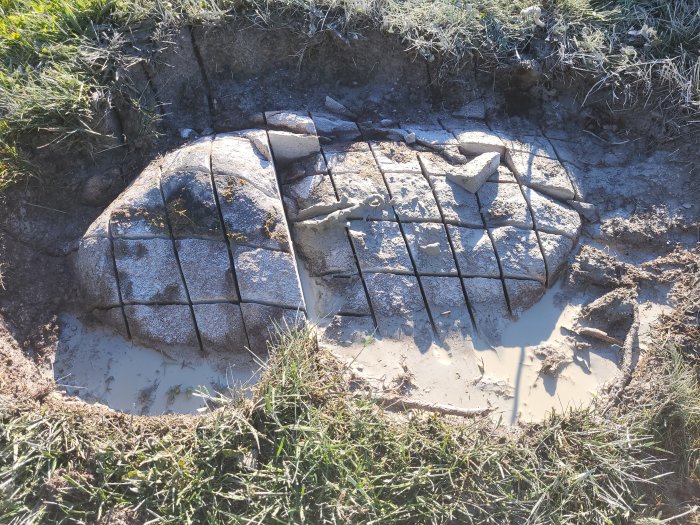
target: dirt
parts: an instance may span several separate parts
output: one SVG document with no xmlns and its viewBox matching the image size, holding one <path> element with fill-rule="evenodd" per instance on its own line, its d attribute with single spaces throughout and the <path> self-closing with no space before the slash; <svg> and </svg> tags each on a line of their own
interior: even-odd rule
<svg viewBox="0 0 700 525">
<path fill-rule="evenodd" d="M 175 370 L 164 356 L 115 342 L 113 334 L 103 333 L 96 339 L 90 326 L 76 316 L 81 307 L 71 259 L 81 236 L 95 218 L 153 158 L 183 143 L 180 129 L 227 131 L 246 128 L 258 121 L 264 110 L 291 108 L 321 109 L 329 95 L 362 118 L 427 118 L 433 111 L 458 108 L 476 93 L 487 96 L 489 118 L 508 120 L 513 127 L 535 125 L 566 154 L 560 158 L 575 172 L 583 200 L 594 205 L 602 220 L 585 224 L 576 259 L 569 274 L 517 322 L 502 328 L 501 344 L 494 346 L 475 339 L 470 345 L 412 354 L 403 346 L 370 344 L 359 356 L 349 355 L 359 373 L 381 385 L 420 397 L 467 406 L 492 403 L 506 422 L 539 418 L 548 410 L 586 402 L 617 374 L 618 354 L 611 346 L 572 335 L 561 328 L 587 323 L 624 339 L 628 314 L 624 300 L 633 289 L 642 307 L 642 353 L 652 324 L 668 306 L 670 286 L 698 241 L 699 191 L 695 169 L 699 154 L 691 134 L 663 144 L 649 137 L 644 116 L 615 115 L 618 132 L 593 125 L 591 116 L 601 110 L 597 104 L 581 108 L 563 89 L 553 100 L 541 101 L 530 83 L 502 85 L 473 74 L 446 96 L 433 86 L 429 65 L 378 34 L 350 44 L 326 34 L 305 49 L 293 34 L 234 29 L 198 29 L 175 38 L 178 54 L 171 49 L 129 72 L 129 81 L 147 93 L 163 114 L 160 139 L 148 141 L 133 140 L 98 153 L 37 149 L 32 159 L 42 177 L 7 193 L 0 211 L 0 396 L 41 401 L 57 391 L 81 392 L 61 385 L 59 371 L 68 358 L 84 360 L 86 378 L 101 380 L 93 371 L 128 374 L 133 365 L 148 360 L 153 368 Z M 188 394 L 200 383 L 227 383 L 215 370 L 183 379 L 180 370 L 148 392 L 148 380 L 124 394 L 99 392 L 100 384 L 91 385 L 92 398 L 119 410 L 152 413 L 196 410 L 202 406 Z M 124 132 L 134 128 L 133 113 L 117 107 Z M 114 369 L 103 359 L 107 356 L 122 363 Z M 456 381 L 448 384 L 440 370 L 449 372 Z M 525 114 L 530 120 L 512 120 L 512 113 Z M 301 50 L 297 53 L 280 53 L 279 49 Z"/>
</svg>

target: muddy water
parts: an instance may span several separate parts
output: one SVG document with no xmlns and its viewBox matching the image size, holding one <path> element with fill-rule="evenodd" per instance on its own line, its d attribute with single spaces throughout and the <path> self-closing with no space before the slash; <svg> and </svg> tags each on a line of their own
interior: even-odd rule
<svg viewBox="0 0 700 525">
<path fill-rule="evenodd" d="M 187 349 L 170 348 L 165 352 L 136 345 L 106 329 L 87 325 L 74 315 L 64 314 L 61 320 L 61 335 L 54 362 L 54 378 L 60 389 L 71 395 L 76 395 L 89 402 L 101 403 L 117 410 L 135 414 L 192 413 L 207 406 L 207 395 L 216 396 L 218 392 L 228 393 L 244 391 L 256 376 L 259 366 L 251 356 L 236 356 L 224 368 L 218 363 L 204 358 Z"/>
<path fill-rule="evenodd" d="M 564 329 L 574 326 L 582 304 L 589 302 L 591 298 L 581 294 L 577 295 L 564 291 L 557 285 L 517 321 L 502 323 L 499 344 L 489 344 L 480 338 L 464 339 L 452 343 L 448 349 L 434 345 L 424 353 L 404 342 L 374 340 L 359 351 L 340 348 L 331 349 L 380 391 L 397 387 L 396 379 L 405 376 L 406 369 L 413 377 L 407 390 L 410 396 L 430 402 L 445 403 L 468 408 L 493 407 L 492 418 L 505 424 L 540 420 L 553 410 L 559 412 L 589 403 L 618 373 L 618 349 L 589 341 L 576 340 Z M 642 306 L 642 348 L 649 325 L 659 313 L 659 306 L 647 304 Z M 549 350 L 560 353 L 561 365 L 553 372 L 543 371 L 543 357 Z"/>
</svg>

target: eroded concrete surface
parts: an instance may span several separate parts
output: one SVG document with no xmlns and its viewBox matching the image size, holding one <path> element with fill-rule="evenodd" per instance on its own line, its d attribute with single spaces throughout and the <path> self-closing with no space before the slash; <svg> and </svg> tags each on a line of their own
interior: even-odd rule
<svg viewBox="0 0 700 525">
<path fill-rule="evenodd" d="M 89 323 L 66 317 L 62 349 L 57 353 L 56 376 L 75 393 L 122 410 L 151 413 L 194 410 L 202 400 L 173 403 L 172 393 L 195 391 L 194 384 L 221 385 L 234 364 L 236 384 L 254 371 L 252 353 L 265 357 L 270 325 L 293 325 L 307 320 L 318 326 L 319 339 L 379 391 L 392 387 L 422 399 L 466 407 L 491 406 L 505 422 L 542 417 L 546 411 L 585 403 L 618 373 L 618 349 L 600 344 L 579 349 L 567 329 L 575 325 L 581 306 L 591 299 L 584 290 L 556 285 L 578 243 L 583 221 L 578 211 L 589 212 L 573 169 L 550 140 L 536 130 L 505 130 L 478 120 L 447 118 L 421 123 L 357 123 L 334 115 L 272 111 L 260 117 L 260 128 L 204 137 L 152 163 L 86 232 L 76 259 Z M 651 302 L 642 308 L 645 328 L 658 312 L 659 306 Z M 119 378 L 135 367 L 140 373 L 123 392 Z M 95 320 L 117 335 L 92 327 Z"/>
</svg>

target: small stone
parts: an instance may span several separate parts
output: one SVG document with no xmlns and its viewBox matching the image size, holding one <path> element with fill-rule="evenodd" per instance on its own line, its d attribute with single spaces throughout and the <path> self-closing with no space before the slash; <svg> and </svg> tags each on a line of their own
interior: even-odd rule
<svg viewBox="0 0 700 525">
<path fill-rule="evenodd" d="M 289 308 L 305 308 L 300 285 L 293 256 L 287 253 L 269 250 L 240 247 L 234 253 L 234 261 L 242 302 L 257 302 L 276 305 Z"/>
<path fill-rule="evenodd" d="M 590 203 L 580 201 L 572 200 L 568 200 L 567 203 L 590 223 L 595 223 L 600 220 L 600 216 L 596 206 Z"/>
<path fill-rule="evenodd" d="M 416 143 L 417 139 L 416 134 L 412 132 L 403 135 L 403 138 L 407 145 L 408 144 L 412 144 Z"/>
<path fill-rule="evenodd" d="M 189 128 L 181 128 L 179 131 L 180 137 L 183 139 L 187 139 L 191 137 L 195 137 L 196 133 L 193 129 Z"/>
<path fill-rule="evenodd" d="M 684 203 L 682 204 L 683 208 L 688 209 L 692 209 L 693 207 L 694 206 L 690 203 Z"/>
<path fill-rule="evenodd" d="M 397 223 L 384 221 L 351 221 L 349 231 L 363 273 L 376 272 L 407 272 L 412 273 L 413 269 L 407 248 Z"/>
<path fill-rule="evenodd" d="M 481 186 L 495 173 L 500 163 L 500 153 L 483 153 L 466 164 L 459 174 L 451 173 L 447 174 L 448 179 L 459 184 L 471 193 L 476 193 Z"/>
<path fill-rule="evenodd" d="M 354 114 L 342 104 L 331 97 L 326 95 L 325 102 L 325 107 L 330 111 L 341 116 L 353 119 L 356 118 Z"/>
</svg>

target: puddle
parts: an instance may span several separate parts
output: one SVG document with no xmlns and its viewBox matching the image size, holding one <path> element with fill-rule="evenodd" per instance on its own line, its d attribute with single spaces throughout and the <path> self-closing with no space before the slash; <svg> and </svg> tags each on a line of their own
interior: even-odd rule
<svg viewBox="0 0 700 525">
<path fill-rule="evenodd" d="M 165 352 L 137 345 L 106 329 L 86 324 L 75 315 L 65 314 L 61 316 L 61 337 L 55 354 L 54 378 L 60 389 L 70 395 L 75 395 L 90 403 L 100 403 L 127 413 L 155 415 L 167 413 L 194 413 L 206 406 L 204 392 L 215 397 L 218 392 L 239 392 L 247 386 L 256 375 L 259 366 L 250 355 L 233 355 L 225 365 L 193 354 L 191 350 L 171 347 Z"/>
<path fill-rule="evenodd" d="M 334 353 L 345 360 L 377 389 L 389 388 L 396 385 L 392 381 L 403 373 L 403 366 L 413 374 L 413 387 L 409 395 L 429 402 L 449 404 L 465 408 L 493 407 L 492 418 L 505 424 L 542 420 L 552 409 L 558 412 L 588 404 L 600 391 L 603 386 L 615 379 L 618 373 L 618 350 L 591 342 L 591 346 L 576 345 L 577 341 L 561 327 L 572 327 L 582 305 L 592 299 L 582 294 L 574 295 L 558 284 L 518 320 L 504 324 L 499 345 L 490 345 L 479 338 L 468 338 L 451 345 L 447 350 L 434 345 L 425 353 L 407 343 L 375 339 L 361 350 L 332 347 Z M 644 348 L 650 323 L 656 319 L 664 307 L 646 302 L 640 309 L 642 325 L 640 344 Z M 547 350 L 559 352 L 562 363 L 555 373 L 542 373 L 542 353 Z"/>
</svg>

